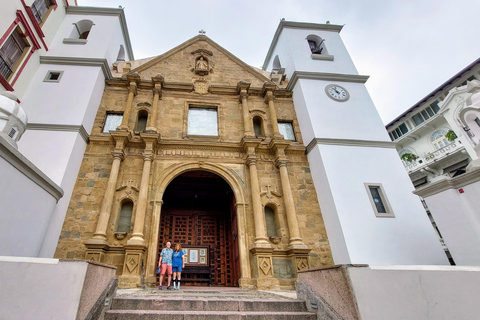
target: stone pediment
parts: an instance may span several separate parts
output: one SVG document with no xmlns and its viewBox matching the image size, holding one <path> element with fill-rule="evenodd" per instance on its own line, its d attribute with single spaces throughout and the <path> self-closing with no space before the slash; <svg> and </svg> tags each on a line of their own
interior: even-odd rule
<svg viewBox="0 0 480 320">
<path fill-rule="evenodd" d="M 166 82 L 173 83 L 195 83 L 199 86 L 207 82 L 211 85 L 226 86 L 236 86 L 238 82 L 242 80 L 249 83 L 254 87 L 262 87 L 264 82 L 269 80 L 269 79 L 213 41 L 205 35 L 198 35 L 163 54 L 152 59 L 140 66 L 133 69 L 123 76 L 123 78 L 134 73 L 138 73 L 141 79 L 149 79 L 159 74 L 163 76 Z"/>
</svg>

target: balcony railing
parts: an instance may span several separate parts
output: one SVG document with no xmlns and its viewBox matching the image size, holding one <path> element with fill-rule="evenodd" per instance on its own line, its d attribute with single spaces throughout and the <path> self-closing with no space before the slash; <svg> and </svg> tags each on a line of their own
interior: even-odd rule
<svg viewBox="0 0 480 320">
<path fill-rule="evenodd" d="M 435 160 L 440 159 L 449 154 L 464 147 L 460 144 L 455 141 L 443 147 L 432 152 L 427 153 L 424 157 L 420 157 L 413 162 L 404 161 L 404 166 L 407 171 L 415 170 L 426 165 Z"/>
</svg>

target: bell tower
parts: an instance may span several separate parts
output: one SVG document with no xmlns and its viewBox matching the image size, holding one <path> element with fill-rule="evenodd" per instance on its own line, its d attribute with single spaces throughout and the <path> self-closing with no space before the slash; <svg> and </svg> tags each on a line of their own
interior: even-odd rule
<svg viewBox="0 0 480 320">
<path fill-rule="evenodd" d="M 325 222 L 335 264 L 448 264 L 446 256 L 418 197 L 412 194 L 413 187 L 399 160 L 394 144 L 390 140 L 382 122 L 365 86 L 368 76 L 359 75 L 340 35 L 343 26 L 330 24 L 299 23 L 282 20 L 278 27 L 262 69 L 278 73 L 283 73 L 288 81 L 287 89 L 293 92 L 295 109 L 307 149 L 307 154 L 323 217 Z"/>
</svg>

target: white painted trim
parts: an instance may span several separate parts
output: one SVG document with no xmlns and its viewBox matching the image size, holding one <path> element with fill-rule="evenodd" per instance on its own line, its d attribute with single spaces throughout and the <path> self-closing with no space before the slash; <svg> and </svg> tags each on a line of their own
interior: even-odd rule
<svg viewBox="0 0 480 320">
<path fill-rule="evenodd" d="M 44 64 L 61 65 L 66 65 L 87 66 L 100 67 L 106 79 L 109 80 L 113 78 L 110 68 L 106 59 L 90 58 L 61 57 L 40 56 L 40 63 Z"/>
<path fill-rule="evenodd" d="M 63 191 L 61 187 L 60 187 L 25 157 L 17 150 L 8 143 L 4 138 L 0 137 L 0 157 L 1 157 L 26 176 L 26 177 L 34 182 L 47 192 L 53 196 L 57 201 L 63 197 Z"/>
<path fill-rule="evenodd" d="M 27 130 L 31 130 L 52 131 L 59 131 L 72 132 L 79 133 L 83 139 L 87 144 L 89 141 L 89 135 L 83 126 L 84 125 L 68 125 L 48 124 L 32 123 L 28 123 L 27 126 Z"/>
<path fill-rule="evenodd" d="M 292 91 L 296 84 L 299 79 L 310 79 L 317 80 L 336 81 L 345 82 L 364 83 L 368 80 L 369 76 L 346 74 L 327 73 L 317 72 L 295 71 L 292 75 L 287 86 L 286 90 Z"/>
<path fill-rule="evenodd" d="M 311 58 L 314 60 L 321 60 L 334 61 L 334 56 L 332 55 L 316 54 L 311 54 Z"/>
<path fill-rule="evenodd" d="M 314 149 L 316 145 L 328 145 L 349 146 L 362 147 L 381 148 L 385 148 L 396 149 L 395 143 L 387 141 L 360 140 L 348 139 L 321 138 L 315 138 L 306 146 L 306 154 L 308 154 Z"/>
<path fill-rule="evenodd" d="M 85 45 L 87 43 L 87 39 L 83 39 L 69 38 L 64 38 L 63 41 L 64 44 L 70 44 L 81 45 Z"/>
<path fill-rule="evenodd" d="M 413 193 L 424 198 L 440 193 L 449 189 L 457 189 L 473 183 L 479 181 L 480 181 L 480 169 L 477 169 L 453 178 L 447 178 L 437 182 L 433 182 L 425 186 L 413 191 Z"/>
</svg>

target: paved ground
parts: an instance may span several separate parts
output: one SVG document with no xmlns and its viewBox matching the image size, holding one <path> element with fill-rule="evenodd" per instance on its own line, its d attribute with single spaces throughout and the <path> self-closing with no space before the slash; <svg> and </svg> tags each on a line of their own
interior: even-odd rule
<svg viewBox="0 0 480 320">
<path fill-rule="evenodd" d="M 259 290 L 243 290 L 239 288 L 212 287 L 184 286 L 183 285 L 181 290 L 167 290 L 165 285 L 162 290 L 154 289 L 117 289 L 117 296 L 122 297 L 128 296 L 137 297 L 147 296 L 149 297 L 156 296 L 164 298 L 182 299 L 183 298 L 196 299 L 194 298 L 205 299 L 244 299 L 249 300 L 253 299 L 270 300 L 297 299 L 296 291 L 292 290 L 265 291 Z"/>
</svg>

